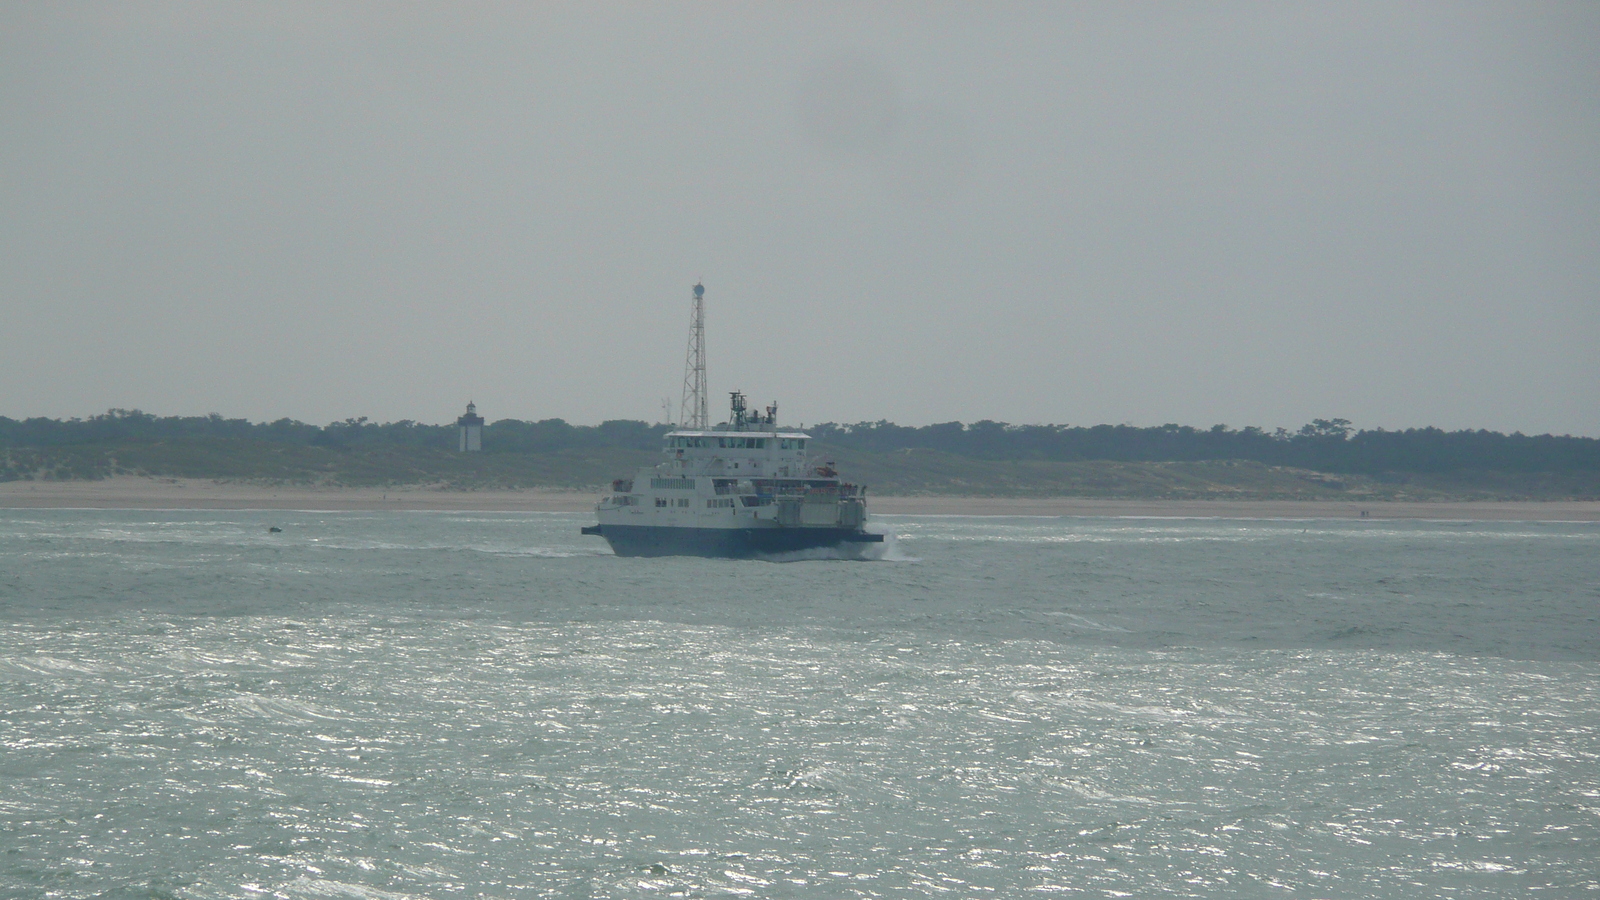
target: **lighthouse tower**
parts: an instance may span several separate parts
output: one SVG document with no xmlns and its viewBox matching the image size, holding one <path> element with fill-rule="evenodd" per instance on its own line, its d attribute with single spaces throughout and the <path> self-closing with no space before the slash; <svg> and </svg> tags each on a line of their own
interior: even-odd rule
<svg viewBox="0 0 1600 900">
<path fill-rule="evenodd" d="M 458 418 L 457 423 L 459 430 L 459 448 L 461 452 L 474 452 L 481 451 L 482 445 L 482 429 L 485 421 L 483 417 L 477 415 L 475 404 L 469 401 L 465 415 Z"/>
</svg>

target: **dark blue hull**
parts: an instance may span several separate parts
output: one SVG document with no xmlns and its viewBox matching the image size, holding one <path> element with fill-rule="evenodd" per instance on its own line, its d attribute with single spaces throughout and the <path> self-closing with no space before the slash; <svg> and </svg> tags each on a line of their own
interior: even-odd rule
<svg viewBox="0 0 1600 900">
<path fill-rule="evenodd" d="M 618 556 L 693 556 L 727 558 L 758 558 L 821 548 L 859 549 L 862 545 L 883 542 L 883 535 L 842 528 L 780 528 L 724 529 L 623 525 L 598 525 L 584 527 L 581 533 L 604 537 Z"/>
</svg>

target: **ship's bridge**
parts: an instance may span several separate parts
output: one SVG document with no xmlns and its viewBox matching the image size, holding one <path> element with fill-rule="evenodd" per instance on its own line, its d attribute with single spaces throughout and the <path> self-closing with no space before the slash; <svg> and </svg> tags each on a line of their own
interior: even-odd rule
<svg viewBox="0 0 1600 900">
<path fill-rule="evenodd" d="M 778 456 L 804 456 L 806 441 L 812 437 L 802 431 L 765 431 L 724 429 L 710 429 L 710 431 L 668 431 L 663 450 L 673 456 L 690 456 L 709 459 L 713 456 L 762 456 L 769 459 Z"/>
<path fill-rule="evenodd" d="M 685 473 L 758 475 L 788 477 L 796 477 L 806 473 L 806 446 L 810 438 L 803 432 L 710 429 L 673 431 L 665 436 L 664 453 L 670 466 Z"/>
<path fill-rule="evenodd" d="M 771 475 L 783 474 L 797 476 L 805 471 L 806 446 L 811 437 L 802 431 L 780 430 L 776 423 L 776 405 L 769 407 L 766 415 L 746 413 L 743 394 L 733 391 L 730 421 L 707 429 L 681 429 L 670 432 L 664 438 L 664 453 L 675 468 L 707 471 L 734 469 Z"/>
</svg>

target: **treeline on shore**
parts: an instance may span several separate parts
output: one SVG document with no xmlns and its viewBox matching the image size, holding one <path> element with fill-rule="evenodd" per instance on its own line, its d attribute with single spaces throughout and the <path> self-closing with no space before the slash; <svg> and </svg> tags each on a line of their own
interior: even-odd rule
<svg viewBox="0 0 1600 900">
<path fill-rule="evenodd" d="M 604 483 L 654 458 L 668 428 L 635 421 L 609 421 L 597 426 L 575 426 L 558 419 L 535 422 L 504 420 L 485 426 L 484 453 L 458 453 L 458 427 L 405 421 L 379 424 L 358 417 L 320 426 L 287 419 L 261 423 L 219 416 L 159 417 L 137 410 L 114 410 L 84 419 L 0 419 L 0 480 L 92 480 L 120 474 L 355 486 L 433 484 L 454 488 L 587 487 Z"/>
<path fill-rule="evenodd" d="M 334 449 L 416 448 L 455 450 L 459 444 L 456 424 L 430 425 L 408 420 L 379 424 L 360 416 L 320 426 L 289 419 L 258 423 L 214 414 L 189 417 L 160 417 L 138 410 L 113 409 L 102 415 L 64 420 L 41 418 L 14 420 L 0 415 L 0 447 L 60 447 L 97 444 L 149 443 L 199 439 L 255 441 Z M 494 452 L 537 453 L 587 447 L 655 450 L 670 427 L 629 420 L 609 420 L 597 426 L 573 426 L 558 418 L 533 422 L 505 419 L 484 426 L 484 450 Z"/>
<path fill-rule="evenodd" d="M 1390 472 L 1436 473 L 1470 471 L 1550 472 L 1600 471 L 1600 439 L 1570 436 L 1506 434 L 1484 430 L 1445 431 L 1437 428 L 1355 430 L 1345 419 L 1317 419 L 1294 432 L 1247 427 L 1235 430 L 1219 424 L 1206 429 L 1171 424 L 1151 427 L 1120 425 L 1075 426 L 1043 425 L 1016 426 L 989 421 L 906 427 L 883 421 L 850 425 L 825 424 L 809 430 L 820 442 L 878 453 L 914 449 L 932 449 L 977 459 L 1152 462 L 1246 461 L 1329 472 L 1377 475 Z"/>
<path fill-rule="evenodd" d="M 1501 495 L 1588 496 L 1600 485 L 1600 438 L 1426 429 L 1356 430 L 1344 419 L 1318 419 L 1293 432 L 1249 427 L 1011 425 L 989 421 L 906 427 L 884 421 L 846 425 L 827 423 L 809 428 L 818 449 L 875 474 L 877 484 L 908 491 L 1025 492 L 1029 483 L 1052 490 L 1114 495 L 1120 490 L 1166 495 L 1178 486 L 1135 488 L 1133 479 L 1159 477 L 1165 485 L 1180 471 L 1209 482 L 1248 477 L 1257 489 L 1277 494 L 1290 490 L 1261 472 L 1266 467 L 1363 477 L 1355 484 L 1422 483 L 1423 476 L 1445 476 L 1449 484 L 1498 484 Z M 601 484 L 655 458 L 668 425 L 620 419 L 586 427 L 554 419 L 533 422 L 505 419 L 484 426 L 483 453 L 457 453 L 458 427 L 405 421 L 379 424 L 360 417 L 319 426 L 286 419 L 261 423 L 219 416 L 161 417 L 135 410 L 114 410 L 84 419 L 0 419 L 0 479 L 93 479 L 119 474 L 363 484 L 439 483 L 460 486 L 577 486 Z M 1510 474 L 1537 488 L 1517 487 L 1492 473 Z M 1215 469 L 1219 463 L 1248 464 L 1256 469 Z"/>
</svg>

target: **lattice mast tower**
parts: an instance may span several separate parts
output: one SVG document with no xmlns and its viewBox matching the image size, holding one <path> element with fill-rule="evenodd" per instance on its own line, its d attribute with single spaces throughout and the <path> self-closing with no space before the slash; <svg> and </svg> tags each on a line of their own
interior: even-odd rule
<svg viewBox="0 0 1600 900">
<path fill-rule="evenodd" d="M 704 321 L 704 286 L 698 283 L 694 286 L 690 334 L 687 349 L 679 417 L 679 427 L 694 429 L 705 429 L 709 427 L 709 395 L 707 387 Z"/>
</svg>

